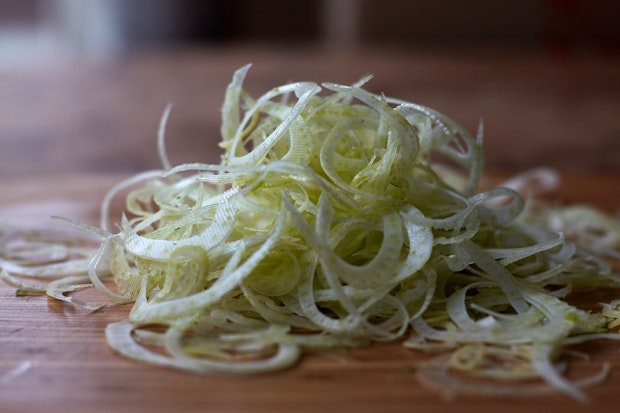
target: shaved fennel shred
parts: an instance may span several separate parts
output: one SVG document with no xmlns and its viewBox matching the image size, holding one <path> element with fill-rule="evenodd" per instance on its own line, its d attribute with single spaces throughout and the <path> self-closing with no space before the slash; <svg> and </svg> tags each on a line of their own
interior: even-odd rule
<svg viewBox="0 0 620 413">
<path fill-rule="evenodd" d="M 10 285 L 17 288 L 16 294 L 20 296 L 48 294 L 58 299 L 91 309 L 95 309 L 101 307 L 84 302 L 64 294 L 91 286 L 86 276 L 90 263 L 90 257 L 93 251 L 92 244 L 93 240 L 80 237 L 73 233 L 49 231 L 29 230 L 18 228 L 0 228 L 0 278 Z"/>
<path fill-rule="evenodd" d="M 425 106 L 371 93 L 362 88 L 370 76 L 351 86 L 297 82 L 276 87 L 254 100 L 243 88 L 248 66 L 238 69 L 228 87 L 222 110 L 222 161 L 218 165 L 195 163 L 172 166 L 165 151 L 165 127 L 172 106 L 167 106 L 158 129 L 158 147 L 163 169 L 141 173 L 113 187 L 102 201 L 101 230 L 88 229 L 103 239 L 97 252 L 75 273 L 32 255 L 29 263 L 16 248 L 2 250 L 2 278 L 28 292 L 12 273 L 34 278 L 58 272 L 72 277 L 52 282 L 45 290 L 50 296 L 92 309 L 99 305 L 72 300 L 68 293 L 88 282 L 114 303 L 134 303 L 128 320 L 110 324 L 105 332 L 110 345 L 121 354 L 139 361 L 202 373 L 253 373 L 285 368 L 295 364 L 305 351 L 356 347 L 405 337 L 404 346 L 444 354 L 419 371 L 421 380 L 452 394 L 469 393 L 533 395 L 555 390 L 584 401 L 581 387 L 602 381 L 607 371 L 571 382 L 563 374 L 562 350 L 575 339 L 619 338 L 607 329 L 620 325 L 620 304 L 615 300 L 595 315 L 572 306 L 561 299 L 575 286 L 618 287 L 620 279 L 603 258 L 618 258 L 620 223 L 589 208 L 563 209 L 536 202 L 533 197 L 556 186 L 558 176 L 546 169 L 535 170 L 488 191 L 478 190 L 483 169 L 482 125 L 475 137 L 447 116 Z M 111 206 L 115 198 L 126 191 L 126 215 L 112 230 Z M 61 258 L 61 251 L 40 249 L 48 254 Z M 494 380 L 493 386 L 479 384 L 481 378 Z M 519 383 L 542 378 L 540 384 Z"/>
</svg>

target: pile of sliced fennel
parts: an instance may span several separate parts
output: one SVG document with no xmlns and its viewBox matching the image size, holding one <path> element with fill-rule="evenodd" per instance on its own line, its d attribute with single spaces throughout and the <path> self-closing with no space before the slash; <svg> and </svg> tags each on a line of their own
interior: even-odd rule
<svg viewBox="0 0 620 413">
<path fill-rule="evenodd" d="M 370 93 L 363 88 L 370 76 L 351 86 L 305 82 L 285 84 L 254 99 L 242 88 L 249 66 L 238 69 L 228 87 L 222 110 L 222 163 L 171 165 L 166 154 L 164 131 L 170 108 L 163 114 L 158 144 L 163 170 L 145 172 L 115 186 L 103 200 L 101 228 L 77 224 L 102 238 L 95 252 L 60 240 L 32 236 L 4 244 L 0 252 L 2 277 L 24 294 L 42 293 L 95 310 L 102 304 L 80 301 L 68 293 L 92 285 L 114 303 L 133 303 L 128 320 L 110 324 L 105 334 L 111 348 L 135 360 L 201 373 L 254 373 L 286 368 L 296 363 L 304 352 L 357 347 L 376 341 L 402 340 L 405 346 L 440 354 L 416 372 L 424 383 L 451 393 L 531 395 L 557 390 L 583 400 L 582 387 L 603 381 L 608 368 L 588 377 L 568 380 L 562 349 L 585 340 L 620 337 L 610 330 L 620 322 L 620 300 L 606 304 L 600 313 L 585 312 L 563 300 L 574 287 L 619 287 L 620 281 L 607 260 L 618 258 L 620 223 L 591 207 L 556 208 L 522 196 L 530 189 L 553 185 L 554 173 L 541 168 L 491 190 L 479 190 L 483 168 L 482 127 L 475 137 L 446 116 L 425 106 Z M 126 193 L 126 213 L 115 227 L 110 205 L 122 193 Z M 44 279 L 64 275 L 42 286 L 24 284 L 23 277 Z"/>
</svg>

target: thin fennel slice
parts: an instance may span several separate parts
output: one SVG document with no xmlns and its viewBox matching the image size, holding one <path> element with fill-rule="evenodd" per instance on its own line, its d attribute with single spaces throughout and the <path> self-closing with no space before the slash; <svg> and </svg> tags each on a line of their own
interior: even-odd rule
<svg viewBox="0 0 620 413">
<path fill-rule="evenodd" d="M 227 89 L 222 109 L 221 164 L 191 163 L 171 166 L 165 147 L 165 125 L 171 111 L 168 105 L 160 123 L 157 144 L 163 170 L 144 172 L 116 185 L 103 199 L 99 248 L 84 271 L 95 288 L 114 302 L 133 304 L 128 320 L 111 324 L 105 332 L 110 345 L 121 354 L 139 361 L 201 373 L 254 373 L 291 367 L 305 351 L 367 345 L 374 341 L 403 339 L 404 346 L 422 350 L 447 352 L 421 371 L 420 378 L 434 386 L 445 378 L 449 392 L 537 395 L 552 389 L 584 401 L 581 387 L 601 381 L 606 372 L 573 382 L 563 375 L 562 349 L 577 337 L 581 340 L 619 337 L 608 329 L 619 324 L 618 302 L 609 303 L 602 313 L 589 313 L 566 303 L 563 298 L 574 286 L 619 287 L 620 279 L 603 258 L 617 257 L 620 229 L 615 219 L 591 211 L 555 209 L 533 202 L 530 196 L 554 186 L 557 176 L 543 168 L 492 189 L 479 190 L 483 168 L 482 125 L 475 136 L 443 114 L 425 106 L 365 91 L 366 78 L 351 86 L 329 83 L 295 82 L 276 87 L 255 99 L 242 87 L 250 66 L 238 69 Z M 66 292 L 76 287 L 70 279 L 53 283 L 47 294 L 69 302 Z M 120 219 L 110 216 L 113 199 L 126 190 L 125 215 Z M 491 379 L 495 384 L 486 391 L 466 379 Z M 6 252 L 4 278 L 16 285 L 10 261 Z M 583 217 L 593 217 L 595 227 L 578 226 Z M 514 384 L 535 378 L 542 379 L 538 386 Z M 21 275 L 32 276 L 35 269 Z"/>
</svg>

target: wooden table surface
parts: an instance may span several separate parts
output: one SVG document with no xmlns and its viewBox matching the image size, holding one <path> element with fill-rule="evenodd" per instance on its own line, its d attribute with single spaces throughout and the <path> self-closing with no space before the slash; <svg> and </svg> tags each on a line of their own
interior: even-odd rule
<svg viewBox="0 0 620 413">
<path fill-rule="evenodd" d="M 62 215 L 96 224 L 98 204 L 106 189 L 129 174 L 158 166 L 154 138 L 159 117 L 168 100 L 176 103 L 168 130 L 173 161 L 217 161 L 218 109 L 232 70 L 250 61 L 255 64 L 248 78 L 248 89 L 257 93 L 289 80 L 352 82 L 369 71 L 377 75 L 370 88 L 437 108 L 472 129 L 484 117 L 489 176 L 504 176 L 533 166 L 548 165 L 558 168 L 565 178 L 555 197 L 565 202 L 592 202 L 611 212 L 620 209 L 620 59 L 612 56 L 556 56 L 526 51 L 445 52 L 370 50 L 344 54 L 314 50 L 272 50 L 250 47 L 155 54 L 102 64 L 90 62 L 53 63 L 18 69 L 0 69 L 0 225 L 47 228 L 59 225 L 48 220 L 50 215 Z M 42 297 L 16 297 L 14 289 L 0 282 L 0 412 L 28 412 L 186 412 L 347 412 L 463 411 L 544 412 L 618 411 L 617 390 L 620 386 L 620 343 L 593 343 L 585 348 L 592 356 L 588 362 L 576 362 L 576 369 L 598 368 L 605 359 L 613 364 L 609 380 L 587 391 L 593 403 L 585 406 L 558 395 L 516 400 L 458 397 L 450 402 L 416 382 L 414 371 L 426 356 L 393 343 L 356 350 L 348 355 L 314 355 L 306 357 L 296 368 L 281 373 L 249 377 L 205 377 L 139 364 L 119 357 L 106 346 L 103 329 L 109 322 L 126 318 L 128 307 L 110 306 L 94 314 Z"/>
</svg>

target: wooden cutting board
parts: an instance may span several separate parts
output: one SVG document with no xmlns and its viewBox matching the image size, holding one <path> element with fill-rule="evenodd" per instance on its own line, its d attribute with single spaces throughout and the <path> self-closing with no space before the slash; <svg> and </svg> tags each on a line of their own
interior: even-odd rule
<svg viewBox="0 0 620 413">
<path fill-rule="evenodd" d="M 620 342 L 594 342 L 579 348 L 590 355 L 590 360 L 576 360 L 573 365 L 574 373 L 595 372 L 605 362 L 611 363 L 612 371 L 606 382 L 587 390 L 592 402 L 585 406 L 558 394 L 528 399 L 508 399 L 459 397 L 449 400 L 420 384 L 416 378 L 416 370 L 429 356 L 402 347 L 399 343 L 384 343 L 342 354 L 308 355 L 294 368 L 283 372 L 249 377 L 201 376 L 137 363 L 120 357 L 107 347 L 103 331 L 108 323 L 126 318 L 129 307 L 109 305 L 95 314 L 42 296 L 17 298 L 13 287 L 0 282 L 0 412 L 256 412 L 478 412 L 482 411 L 523 412 L 617 412 L 620 408 L 617 393 L 620 388 Z M 118 175 L 88 175 L 77 178 L 57 176 L 0 183 L 0 225 L 15 225 L 39 228 L 59 227 L 49 219 L 49 215 L 62 215 L 96 224 L 99 201 L 107 188 L 120 179 Z M 593 202 L 609 210 L 620 206 L 620 176 L 592 175 L 569 177 L 557 197 L 573 202 Z M 593 304 L 614 295 L 597 294 L 580 298 Z"/>
</svg>

